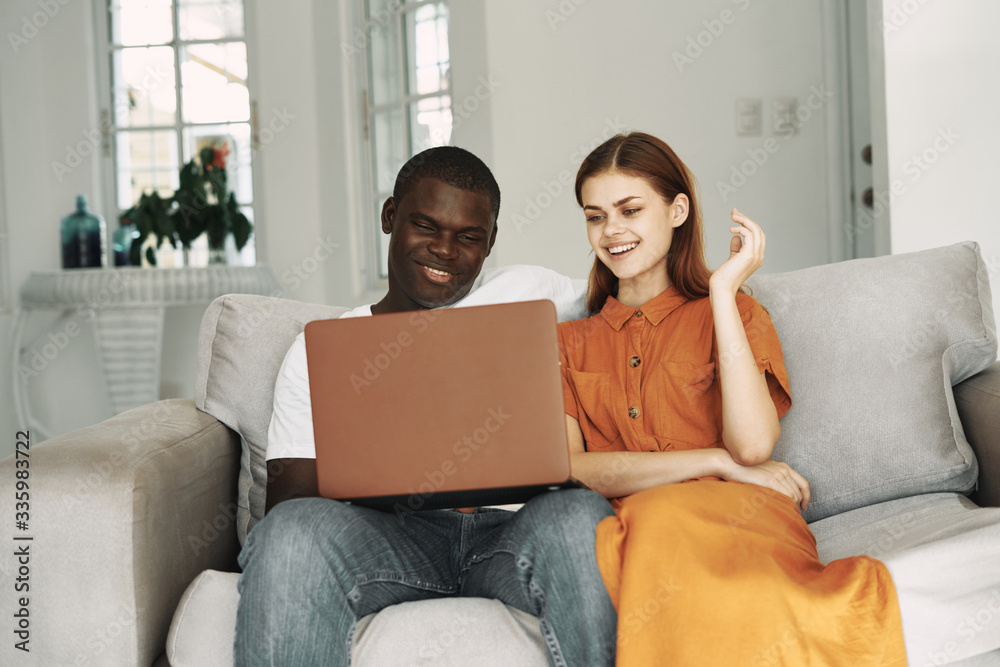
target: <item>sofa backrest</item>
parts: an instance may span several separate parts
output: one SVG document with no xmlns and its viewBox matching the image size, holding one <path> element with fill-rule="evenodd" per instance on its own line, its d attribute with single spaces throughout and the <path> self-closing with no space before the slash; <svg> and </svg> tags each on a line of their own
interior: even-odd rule
<svg viewBox="0 0 1000 667">
<path fill-rule="evenodd" d="M 905 496 L 941 491 L 966 492 L 973 490 L 977 475 L 976 459 L 964 435 L 952 393 L 952 386 L 991 365 L 997 358 L 997 337 L 987 272 L 977 244 L 969 242 L 919 252 L 836 263 L 786 273 L 754 276 L 748 283 L 758 301 L 768 309 L 782 344 L 793 404 L 781 423 L 782 433 L 773 457 L 787 462 L 810 482 L 813 499 L 805 518 L 810 522 L 847 510 Z"/>
<path fill-rule="evenodd" d="M 813 500 L 806 515 L 809 522 L 851 509 L 901 497 L 939 491 L 969 492 L 975 484 L 978 469 L 957 413 L 950 387 L 991 365 L 997 359 L 997 338 L 987 273 L 976 243 L 966 243 L 914 253 L 842 262 L 785 273 L 755 276 L 749 283 L 755 297 L 768 309 L 782 343 L 794 404 L 784 418 L 774 458 L 788 462 L 810 481 Z M 250 528 L 263 516 L 266 485 L 265 455 L 275 379 L 286 350 L 308 321 L 337 317 L 347 309 L 254 295 L 227 295 L 213 301 L 202 320 L 195 404 L 241 434 L 243 446 L 239 484 L 238 532 L 241 544 Z"/>
<path fill-rule="evenodd" d="M 338 318 L 347 308 L 305 303 L 281 298 L 241 294 L 220 296 L 210 304 L 202 320 L 199 337 L 198 368 L 195 389 L 195 404 L 201 410 L 212 415 L 241 435 L 243 447 L 238 485 L 237 529 L 241 545 L 252 526 L 264 516 L 266 484 L 265 457 L 275 381 L 286 352 L 309 320 Z"/>
</svg>

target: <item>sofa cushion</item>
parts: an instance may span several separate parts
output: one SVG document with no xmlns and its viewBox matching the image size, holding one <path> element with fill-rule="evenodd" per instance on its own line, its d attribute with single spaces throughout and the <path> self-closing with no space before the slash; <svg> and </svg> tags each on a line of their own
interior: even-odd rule
<svg viewBox="0 0 1000 667">
<path fill-rule="evenodd" d="M 354 637 L 352 664 L 358 667 L 439 667 L 475 665 L 479 667 L 545 667 L 548 663 L 544 641 L 540 633 L 538 619 L 526 613 L 505 605 L 497 600 L 478 598 L 442 598 L 389 606 L 378 613 L 361 619 Z"/>
<path fill-rule="evenodd" d="M 234 663 L 234 644 L 237 610 L 239 599 L 237 584 L 240 574 L 207 570 L 200 573 L 185 591 L 177 607 L 168 632 L 166 652 L 170 667 L 231 667 Z"/>
<path fill-rule="evenodd" d="M 394 605 L 360 620 L 354 638 L 352 664 L 356 667 L 382 667 L 432 665 L 436 667 L 497 666 L 545 667 L 547 663 L 545 646 L 535 617 L 494 600 L 475 598 L 442 598 Z M 207 570 L 199 575 L 186 590 L 173 617 L 167 640 L 167 654 L 171 667 L 232 667 L 239 592 L 237 588 L 239 574 Z"/>
<path fill-rule="evenodd" d="M 882 560 L 889 570 L 896 586 L 908 658 L 911 665 L 938 665 L 1000 651 L 1000 538 L 1000 508 L 980 508 L 959 493 L 938 493 L 899 499 L 839 514 L 811 524 L 820 557 L 825 562 L 862 553 Z"/>
<path fill-rule="evenodd" d="M 970 492 L 976 483 L 977 460 L 965 438 L 952 393 L 952 386 L 989 366 L 997 359 L 997 339 L 987 272 L 977 244 L 969 242 L 925 251 L 824 265 L 788 273 L 756 276 L 749 282 L 755 297 L 767 308 L 781 340 L 794 405 L 782 420 L 782 433 L 774 457 L 787 462 L 811 483 L 812 501 L 805 517 L 811 521 L 859 507 L 907 496 L 940 491 Z"/>
<path fill-rule="evenodd" d="M 237 531 L 241 545 L 252 526 L 264 515 L 266 484 L 265 458 L 268 428 L 272 411 L 274 385 L 280 366 L 291 343 L 309 321 L 339 317 L 347 308 L 305 303 L 281 298 L 231 293 L 217 298 L 208 307 L 201 323 L 198 351 L 198 368 L 195 387 L 195 403 L 199 409 L 212 415 L 242 436 L 242 452 L 238 488 Z"/>
</svg>

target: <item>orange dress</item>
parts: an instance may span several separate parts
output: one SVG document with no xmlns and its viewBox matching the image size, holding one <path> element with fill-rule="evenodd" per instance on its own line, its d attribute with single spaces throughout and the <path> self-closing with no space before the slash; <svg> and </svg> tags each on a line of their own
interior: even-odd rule
<svg viewBox="0 0 1000 667">
<path fill-rule="evenodd" d="M 757 665 L 869 667 L 907 665 L 895 588 L 884 563 L 864 556 L 838 560 L 824 566 L 818 559 L 815 540 L 792 499 L 762 486 L 706 478 L 664 485 L 612 501 L 617 513 L 598 524 L 596 543 L 598 566 L 618 614 L 618 666 L 689 665 L 710 666 Z M 609 297 L 602 311 L 589 319 L 562 323 L 559 330 L 566 413 L 579 420 L 588 451 L 657 451 L 723 447 L 721 393 L 715 374 L 717 351 L 709 299 L 687 300 L 673 287 L 636 310 Z M 766 381 L 780 419 L 792 404 L 780 344 L 768 314 L 751 296 L 737 294 L 737 304 L 754 358 Z"/>
</svg>

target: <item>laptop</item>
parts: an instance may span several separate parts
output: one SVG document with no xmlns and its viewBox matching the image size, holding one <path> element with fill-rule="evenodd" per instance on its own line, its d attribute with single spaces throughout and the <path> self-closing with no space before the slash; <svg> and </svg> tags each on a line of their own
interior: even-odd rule
<svg viewBox="0 0 1000 667">
<path fill-rule="evenodd" d="M 570 478 L 554 304 L 544 300 L 495 305 L 414 311 L 355 318 L 313 321 L 306 325 L 305 334 L 320 496 L 396 513 L 424 510 L 524 502 L 541 492 L 581 486 Z"/>
</svg>

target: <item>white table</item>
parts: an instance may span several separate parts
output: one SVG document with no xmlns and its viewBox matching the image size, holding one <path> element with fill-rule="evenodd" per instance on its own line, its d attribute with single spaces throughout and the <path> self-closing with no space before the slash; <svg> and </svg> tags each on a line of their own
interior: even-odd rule
<svg viewBox="0 0 1000 667">
<path fill-rule="evenodd" d="M 114 414 L 158 400 L 162 335 L 165 310 L 169 307 L 207 304 L 217 297 L 228 293 L 243 293 L 284 296 L 279 283 L 269 267 L 259 265 L 254 267 L 213 266 L 197 268 L 99 268 L 32 272 L 22 287 L 13 332 L 13 379 L 15 408 L 19 422 L 46 438 L 52 434 L 32 416 L 27 393 L 27 384 L 37 366 L 43 365 L 60 352 L 60 343 L 66 343 L 87 325 L 92 327 L 110 404 Z M 38 336 L 23 344 L 21 340 L 27 319 L 34 311 L 61 311 L 61 316 Z"/>
</svg>

